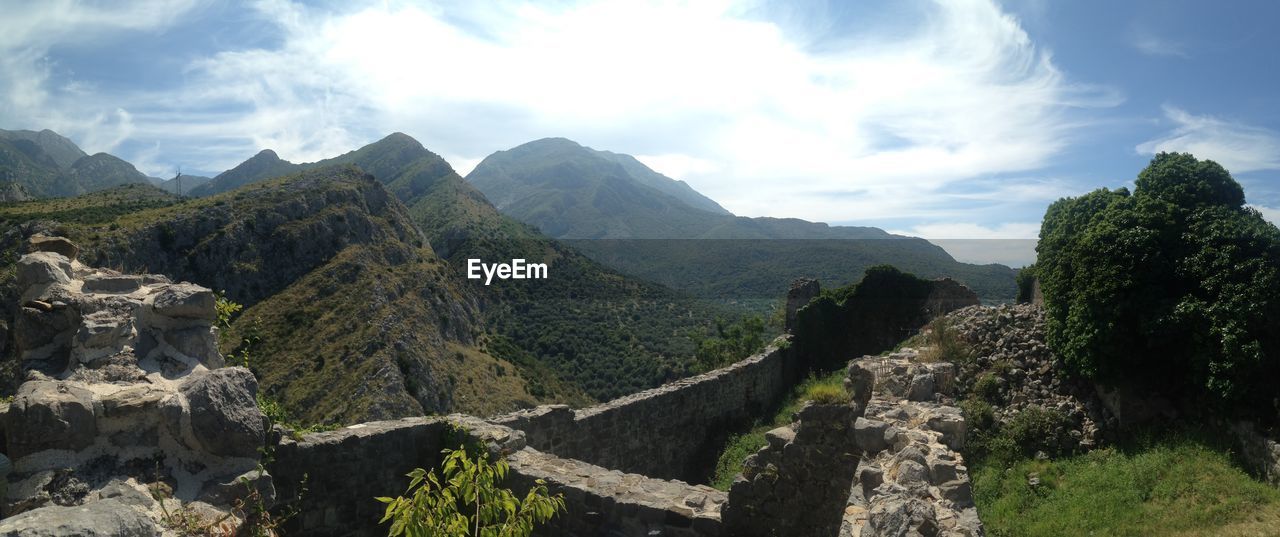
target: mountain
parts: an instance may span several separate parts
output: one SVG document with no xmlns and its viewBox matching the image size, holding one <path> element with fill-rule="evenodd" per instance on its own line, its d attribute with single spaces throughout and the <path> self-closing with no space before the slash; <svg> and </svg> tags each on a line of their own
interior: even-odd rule
<svg viewBox="0 0 1280 537">
<path fill-rule="evenodd" d="M 0 220 L 21 235 L 56 229 L 81 245 L 80 259 L 89 264 L 132 271 L 142 269 L 218 289 L 246 308 L 221 336 L 230 362 L 246 363 L 260 380 L 263 393 L 306 423 L 344 423 L 455 411 L 488 414 L 550 401 L 585 400 L 581 392 L 544 373 L 533 387 L 516 364 L 495 357 L 479 347 L 485 331 L 475 290 L 461 283 L 433 251 L 398 199 L 370 176 L 351 166 L 327 166 L 249 185 L 235 191 L 205 198 L 181 200 L 150 185 L 130 185 L 81 197 L 44 200 L 0 208 Z M 5 235 L 4 255 L 10 257 L 21 242 Z"/>
<path fill-rule="evenodd" d="M 25 141 L 34 144 L 41 152 L 49 157 L 56 167 L 63 169 L 69 168 L 78 160 L 88 155 L 70 140 L 49 129 L 39 131 L 21 130 L 10 131 L 0 130 L 0 139 L 12 142 L 17 141 Z"/>
<path fill-rule="evenodd" d="M 281 176 L 301 170 L 300 166 L 281 159 L 275 152 L 269 149 L 265 149 L 235 167 L 216 176 L 205 184 L 192 188 L 189 194 L 194 197 L 204 197 L 232 190 L 262 179 Z"/>
<path fill-rule="evenodd" d="M 265 150 L 207 185 L 212 188 L 221 178 L 234 177 L 237 182 L 251 184 L 265 179 L 278 169 L 309 170 L 338 165 L 353 165 L 369 173 L 398 197 L 434 252 L 449 264 L 448 276 L 464 283 L 480 301 L 487 333 L 481 339 L 481 349 L 516 364 L 522 378 L 530 379 L 531 393 L 554 397 L 573 397 L 578 388 L 597 401 L 649 388 L 691 372 L 694 334 L 710 327 L 717 316 L 732 318 L 739 313 L 696 301 L 658 285 L 619 274 L 525 224 L 503 215 L 441 158 L 404 133 L 394 133 L 376 142 L 339 156 L 313 163 L 292 164 Z M 465 277 L 469 258 L 492 263 L 520 258 L 549 265 L 550 278 L 538 282 L 498 281 L 488 286 Z"/>
<path fill-rule="evenodd" d="M 749 218 L 705 209 L 705 204 L 689 203 L 669 192 L 671 183 L 658 181 L 654 177 L 666 179 L 629 156 L 590 149 L 560 137 L 534 141 L 487 157 L 466 178 L 503 212 L 573 246 L 599 262 L 626 273 L 707 298 L 766 300 L 782 295 L 792 280 L 802 277 L 819 277 L 835 285 L 856 282 L 870 265 L 889 264 L 926 277 L 954 276 L 989 300 L 1012 300 L 1015 291 L 1013 270 L 1000 265 L 973 265 L 956 262 L 945 250 L 922 239 L 895 235 L 873 227 L 833 226 L 791 218 Z"/>
<path fill-rule="evenodd" d="M 640 183 L 677 199 L 694 208 L 718 214 L 728 215 L 732 214 L 713 200 L 703 195 L 695 190 L 685 182 L 667 177 L 649 168 L 631 155 L 602 151 L 597 151 L 598 154 L 619 164 L 632 178 Z M 567 140 L 563 141 L 574 143 Z"/>
<path fill-rule="evenodd" d="M 147 177 L 127 162 L 106 153 L 87 155 L 69 140 L 51 131 L 0 131 L 0 181 L 12 181 L 20 185 L 33 197 L 73 196 L 132 183 L 148 183 Z"/>
<path fill-rule="evenodd" d="M 33 199 L 23 186 L 13 181 L 0 182 L 0 203 L 8 203 L 26 201 Z"/>
<path fill-rule="evenodd" d="M 183 195 L 189 195 L 195 189 L 205 184 L 210 182 L 212 178 L 202 176 L 182 175 L 180 179 L 176 178 L 166 180 L 162 180 L 156 186 L 168 192 L 177 194 L 180 185 Z"/>
</svg>

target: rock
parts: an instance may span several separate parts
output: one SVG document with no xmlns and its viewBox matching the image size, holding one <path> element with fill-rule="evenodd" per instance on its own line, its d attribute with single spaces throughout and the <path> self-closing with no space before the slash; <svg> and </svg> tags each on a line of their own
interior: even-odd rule
<svg viewBox="0 0 1280 537">
<path fill-rule="evenodd" d="M 918 485 L 925 485 L 929 483 L 929 473 L 927 468 L 922 464 L 913 460 L 902 460 L 896 465 L 894 478 L 898 483 L 908 487 Z"/>
<path fill-rule="evenodd" d="M 132 275 L 117 275 L 93 274 L 85 277 L 84 280 L 83 290 L 87 292 L 111 294 L 120 294 L 131 293 L 140 289 L 143 281 L 142 276 Z"/>
<path fill-rule="evenodd" d="M 71 267 L 69 259 L 61 254 L 50 252 L 35 252 L 23 256 L 18 262 L 16 280 L 18 289 L 25 290 L 32 286 L 57 283 L 63 285 L 71 282 Z"/>
<path fill-rule="evenodd" d="M 50 252 L 60 254 L 70 260 L 74 260 L 78 256 L 79 248 L 73 242 L 66 238 L 62 237 L 54 237 L 39 235 L 34 235 L 29 240 L 29 251 L 34 252 Z"/>
<path fill-rule="evenodd" d="M 50 506 L 28 511 L 0 521 L 0 537 L 61 537 L 65 536 L 94 537 L 157 537 L 162 535 L 160 528 L 154 520 L 117 498 L 111 498 L 76 506 Z"/>
<path fill-rule="evenodd" d="M 938 487 L 944 498 L 953 502 L 960 507 L 969 507 L 973 505 L 972 492 L 970 481 L 966 479 L 962 480 L 958 479 L 943 483 Z"/>
<path fill-rule="evenodd" d="M 5 417 L 8 455 L 16 460 L 26 455 L 48 449 L 67 449 L 76 451 L 91 445 L 97 433 L 94 408 L 93 395 L 89 390 L 57 381 L 28 381 L 21 386 Z"/>
<path fill-rule="evenodd" d="M 274 501 L 276 493 L 271 475 L 267 472 L 255 469 L 227 479 L 211 481 L 201 493 L 200 500 L 212 504 L 220 504 L 233 505 L 235 501 L 248 498 L 256 494 L 265 504 L 269 508 Z"/>
<path fill-rule="evenodd" d="M 953 450 L 962 450 L 965 446 L 967 427 L 962 415 L 958 413 L 940 412 L 931 415 L 926 423 L 927 427 L 942 434 L 941 441 Z"/>
<path fill-rule="evenodd" d="M 264 445 L 265 431 L 265 418 L 256 405 L 257 381 L 247 369 L 240 367 L 233 367 L 192 374 L 180 387 L 181 394 L 186 398 L 191 415 L 190 420 L 195 439 L 208 451 L 216 455 L 232 457 L 257 457 L 259 448 Z"/>
<path fill-rule="evenodd" d="M 55 341 L 61 333 L 69 333 L 78 323 L 77 315 L 73 310 L 66 308 L 59 310 L 43 310 L 31 307 L 22 307 L 17 313 L 13 332 L 15 344 L 19 352 L 23 352 L 43 347 Z"/>
<path fill-rule="evenodd" d="M 147 386 L 133 386 L 102 397 L 102 401 L 104 416 L 110 418 L 122 418 L 136 416 L 143 422 L 153 421 L 142 417 L 158 409 L 161 401 L 165 395 L 165 391 Z"/>
<path fill-rule="evenodd" d="M 861 533 L 865 536 L 898 536 L 919 535 L 924 536 L 939 535 L 934 507 L 930 503 L 914 498 L 897 498 L 892 500 L 876 504 L 871 510 L 868 516 L 868 524 Z"/>
<path fill-rule="evenodd" d="M 795 430 L 788 426 L 785 426 L 776 428 L 765 433 L 765 438 L 772 449 L 782 449 L 786 444 L 795 440 L 796 434 Z"/>
<path fill-rule="evenodd" d="M 151 306 L 153 311 L 162 316 L 177 319 L 190 319 L 203 320 L 211 322 L 216 319 L 216 298 L 211 290 L 195 285 L 187 283 L 171 284 L 154 296 Z"/>
<path fill-rule="evenodd" d="M 225 360 L 218 351 L 217 342 L 209 328 L 201 326 L 182 329 L 173 329 L 164 334 L 165 341 L 179 352 L 187 356 L 198 360 L 207 367 L 213 369 L 225 366 Z"/>
<path fill-rule="evenodd" d="M 854 438 L 857 445 L 865 454 L 873 454 L 881 451 L 887 448 L 889 444 L 885 439 L 885 435 L 888 425 L 884 422 L 860 417 L 855 421 L 854 428 Z"/>
<path fill-rule="evenodd" d="M 846 389 L 850 394 L 853 401 L 857 402 L 859 406 L 865 408 L 872 395 L 875 384 L 875 376 L 874 372 L 866 368 L 859 360 L 855 360 L 849 366 L 847 372 L 847 376 L 844 382 Z"/>
<path fill-rule="evenodd" d="M 933 399 L 934 387 L 934 380 L 932 374 L 917 374 L 912 377 L 909 383 L 907 391 L 907 399 L 914 401 L 929 401 Z"/>
</svg>

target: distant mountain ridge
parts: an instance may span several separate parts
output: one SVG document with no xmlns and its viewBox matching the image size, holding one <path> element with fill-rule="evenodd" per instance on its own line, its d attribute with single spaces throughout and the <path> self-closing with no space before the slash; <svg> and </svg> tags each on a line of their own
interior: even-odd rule
<svg viewBox="0 0 1280 537">
<path fill-rule="evenodd" d="M 950 276 L 962 281 L 991 301 L 1014 298 L 1013 270 L 999 265 L 973 265 L 956 262 L 945 250 L 922 239 L 891 234 L 875 227 L 835 226 L 792 218 L 752 218 L 705 210 L 650 185 L 659 177 L 672 182 L 628 155 L 593 150 L 562 138 L 547 138 L 494 153 L 479 163 L 466 178 L 503 212 L 577 248 L 598 261 L 623 272 L 700 296 L 719 298 L 749 298 L 766 300 L 781 295 L 796 277 L 822 277 L 834 285 L 856 282 L 868 266 L 886 263 L 926 277 Z"/>
<path fill-rule="evenodd" d="M 106 153 L 88 155 L 68 139 L 48 129 L 40 131 L 18 130 L 14 131 L 0 130 L 0 182 L 11 181 L 19 185 L 33 197 L 57 197 L 72 196 L 133 183 L 150 183 L 147 177 L 128 162 Z"/>
</svg>

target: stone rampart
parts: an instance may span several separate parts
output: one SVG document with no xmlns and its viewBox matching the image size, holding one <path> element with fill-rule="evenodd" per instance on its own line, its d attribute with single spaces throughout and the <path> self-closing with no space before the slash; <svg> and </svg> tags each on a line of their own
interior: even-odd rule
<svg viewBox="0 0 1280 537">
<path fill-rule="evenodd" d="M 728 435 L 743 428 L 777 404 L 804 371 L 804 365 L 796 361 L 787 339 L 781 339 L 763 352 L 726 367 L 584 409 L 572 410 L 564 406 L 543 406 L 493 418 L 492 422 L 525 432 L 529 445 L 539 450 L 605 467 L 654 477 L 695 481 L 705 479 L 714 466 L 715 458 Z"/>
</svg>

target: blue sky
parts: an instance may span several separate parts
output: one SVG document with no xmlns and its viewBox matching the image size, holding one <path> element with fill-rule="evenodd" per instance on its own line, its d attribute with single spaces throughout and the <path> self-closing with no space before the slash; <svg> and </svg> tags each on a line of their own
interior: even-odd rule
<svg viewBox="0 0 1280 537">
<path fill-rule="evenodd" d="M 985 239 L 979 243 L 943 243 L 960 258 L 1018 264 L 1027 260 L 1045 207 L 1054 200 L 1098 188 L 1127 186 L 1156 150 L 1188 151 L 1224 163 L 1245 187 L 1249 201 L 1275 222 L 1280 216 L 1280 79 L 1279 4 L 1273 2 L 893 0 L 862 2 L 338 2 L 319 3 L 182 1 L 94 2 L 0 0 L 0 128 L 55 129 L 91 152 L 108 151 L 132 162 L 148 174 L 168 177 L 178 165 L 187 173 L 215 174 L 267 147 L 298 163 L 333 156 L 399 130 L 409 133 L 465 173 L 487 154 L 538 138 L 561 135 L 595 148 L 634 154 L 659 171 L 686 181 L 739 215 L 790 216 L 834 223 L 869 225 L 933 239 Z"/>
</svg>

